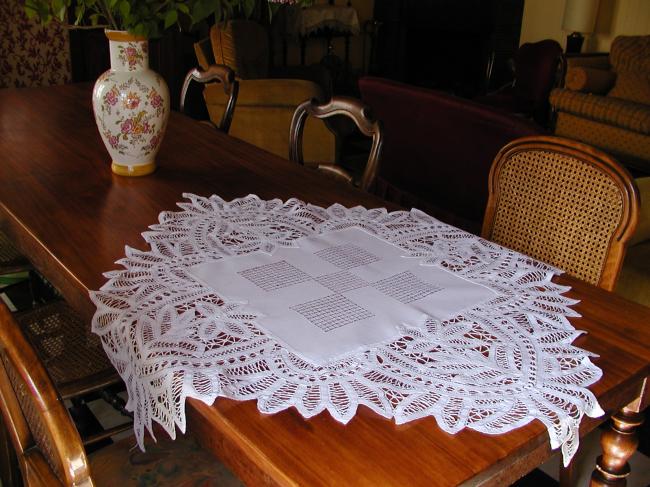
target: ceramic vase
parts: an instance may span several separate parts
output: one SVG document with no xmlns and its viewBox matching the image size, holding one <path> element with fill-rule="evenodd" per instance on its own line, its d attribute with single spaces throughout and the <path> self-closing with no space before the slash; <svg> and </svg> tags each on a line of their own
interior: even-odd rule
<svg viewBox="0 0 650 487">
<path fill-rule="evenodd" d="M 105 145 L 112 159 L 112 172 L 124 176 L 140 176 L 149 174 L 156 169 L 155 160 L 169 118 L 170 104 L 168 88 L 163 78 L 148 67 L 148 42 L 146 38 L 132 35 L 122 31 L 107 30 L 106 35 L 109 40 L 111 68 L 97 79 L 93 92 L 93 108 L 98 129 Z"/>
</svg>

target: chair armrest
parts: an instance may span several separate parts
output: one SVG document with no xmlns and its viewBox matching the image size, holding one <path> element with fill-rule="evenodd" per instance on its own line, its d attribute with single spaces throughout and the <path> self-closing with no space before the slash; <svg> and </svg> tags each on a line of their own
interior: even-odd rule
<svg viewBox="0 0 650 487">
<path fill-rule="evenodd" d="M 636 183 L 639 190 L 639 194 L 641 203 L 640 207 L 638 224 L 635 233 L 629 243 L 630 246 L 642 243 L 643 242 L 650 242 L 650 177 L 636 178 Z"/>
</svg>

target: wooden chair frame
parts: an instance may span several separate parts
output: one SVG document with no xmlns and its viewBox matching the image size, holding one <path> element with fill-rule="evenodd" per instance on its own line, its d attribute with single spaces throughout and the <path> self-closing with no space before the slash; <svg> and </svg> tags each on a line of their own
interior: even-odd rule
<svg viewBox="0 0 650 487">
<path fill-rule="evenodd" d="M 517 139 L 503 147 L 495 158 L 489 174 L 489 196 L 481 235 L 487 239 L 491 239 L 501 192 L 500 183 L 500 174 L 505 163 L 518 153 L 529 151 L 548 151 L 570 156 L 596 168 L 607 175 L 616 185 L 620 192 L 623 206 L 620 220 L 611 236 L 598 283 L 599 287 L 608 290 L 613 290 L 625 256 L 626 245 L 634 233 L 639 219 L 640 200 L 637 187 L 631 175 L 616 160 L 596 148 L 570 140 L 551 136 L 534 136 Z"/>
<path fill-rule="evenodd" d="M 194 442 L 189 438 L 165 439 L 166 434 L 161 426 L 153 425 L 159 440 L 171 457 L 156 457 L 156 453 L 143 463 L 132 459 L 130 451 L 135 443 L 135 437 L 131 436 L 98 452 L 89 458 L 85 453 L 84 446 L 63 401 L 35 350 L 25 336 L 6 306 L 0 302 L 0 412 L 2 416 L 0 427 L 4 426 L 17 457 L 21 475 L 25 486 L 70 486 L 91 487 L 96 484 L 105 485 L 119 468 L 125 474 L 121 479 L 128 478 L 126 486 L 152 482 L 150 471 L 159 472 L 176 453 L 196 459 L 195 467 L 199 467 L 198 475 L 191 477 L 196 472 L 189 468 L 186 476 L 176 477 L 172 468 L 169 473 L 173 479 L 167 479 L 167 474 L 155 476 L 156 484 L 171 485 L 204 483 L 205 479 L 225 474 L 218 465 L 219 461 L 205 451 L 196 449 L 195 444 L 188 449 L 187 442 Z M 11 465 L 11 452 L 0 443 L 0 465 Z"/>
<path fill-rule="evenodd" d="M 381 122 L 374 119 L 370 113 L 370 108 L 358 100 L 350 97 L 336 96 L 323 104 L 314 99 L 306 101 L 299 105 L 293 115 L 290 128 L 289 153 L 289 160 L 304 165 L 303 152 L 303 136 L 305 123 L 308 115 L 321 120 L 337 115 L 344 115 L 352 119 L 363 134 L 372 138 L 372 146 L 360 185 L 362 189 L 367 191 L 375 177 L 383 143 L 383 128 Z M 332 174 L 352 183 L 352 175 L 342 168 L 334 164 L 319 164 L 318 169 Z"/>
<path fill-rule="evenodd" d="M 111 386 L 123 383 L 122 379 L 105 356 L 101 360 L 97 357 L 96 364 L 104 364 L 104 369 L 92 371 L 83 367 L 84 361 L 83 357 L 94 356 L 99 353 L 105 354 L 100 345 L 94 346 L 79 344 L 74 350 L 78 352 L 76 361 L 74 354 L 64 354 L 61 359 L 52 357 L 48 344 L 58 341 L 51 339 L 54 334 L 63 340 L 74 340 L 88 332 L 82 319 L 63 301 L 53 301 L 34 309 L 15 314 L 14 318 L 23 331 L 45 369 L 51 371 L 51 367 L 57 367 L 60 373 L 50 376 L 55 388 L 62 399 L 71 401 L 75 408 L 83 407 L 84 397 L 91 393 L 98 393 L 101 398 L 124 416 L 130 417 L 128 421 L 92 434 L 84 435 L 83 440 L 84 445 L 88 446 L 121 432 L 132 428 L 132 414 L 125 409 L 125 401 L 112 390 Z M 84 375 L 80 377 L 75 376 L 77 370 L 84 370 Z"/>
<path fill-rule="evenodd" d="M 180 111 L 185 114 L 185 103 L 190 84 L 193 81 L 203 84 L 215 81 L 219 81 L 222 85 L 225 93 L 229 98 L 220 122 L 218 126 L 209 121 L 206 122 L 225 133 L 228 133 L 233 117 L 239 90 L 239 84 L 235 77 L 234 71 L 227 66 L 214 64 L 209 66 L 205 71 L 198 68 L 191 69 L 187 74 L 184 80 L 181 92 L 180 101 Z"/>
<path fill-rule="evenodd" d="M 26 485 L 75 485 L 92 486 L 89 464 L 79 435 L 62 401 L 42 364 L 11 314 L 4 304 L 0 303 L 0 355 L 4 358 L 0 365 L 0 408 L 8 433 L 17 455 L 22 475 Z M 47 452 L 41 450 L 32 430 L 38 426 L 29 423 L 24 414 L 25 403 L 29 403 L 36 418 L 45 431 L 47 442 Z M 21 392 L 17 392 L 12 384 L 5 361 L 9 363 L 20 384 Z"/>
</svg>

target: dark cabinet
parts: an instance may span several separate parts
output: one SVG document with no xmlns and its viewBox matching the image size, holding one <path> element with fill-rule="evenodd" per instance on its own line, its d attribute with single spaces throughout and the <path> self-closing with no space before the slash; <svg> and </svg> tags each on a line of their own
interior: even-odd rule
<svg viewBox="0 0 650 487">
<path fill-rule="evenodd" d="M 506 82 L 510 76 L 508 62 L 518 47 L 523 9 L 523 0 L 375 0 L 374 18 L 381 24 L 376 42 L 376 57 L 372 74 L 416 85 L 439 89 L 470 97 Z"/>
</svg>

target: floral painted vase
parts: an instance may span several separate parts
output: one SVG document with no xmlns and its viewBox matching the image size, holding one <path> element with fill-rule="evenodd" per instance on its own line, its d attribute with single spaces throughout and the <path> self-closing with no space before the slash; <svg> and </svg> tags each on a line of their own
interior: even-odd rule
<svg viewBox="0 0 650 487">
<path fill-rule="evenodd" d="M 146 38 L 132 35 L 122 31 L 107 30 L 106 35 L 109 40 L 110 48 L 111 69 L 102 74 L 96 81 L 93 92 L 93 108 L 98 129 L 112 160 L 112 169 L 115 174 L 126 176 L 140 176 L 149 174 L 156 169 L 155 160 L 169 118 L 170 104 L 168 88 L 163 78 L 148 67 L 148 42 Z"/>
</svg>

